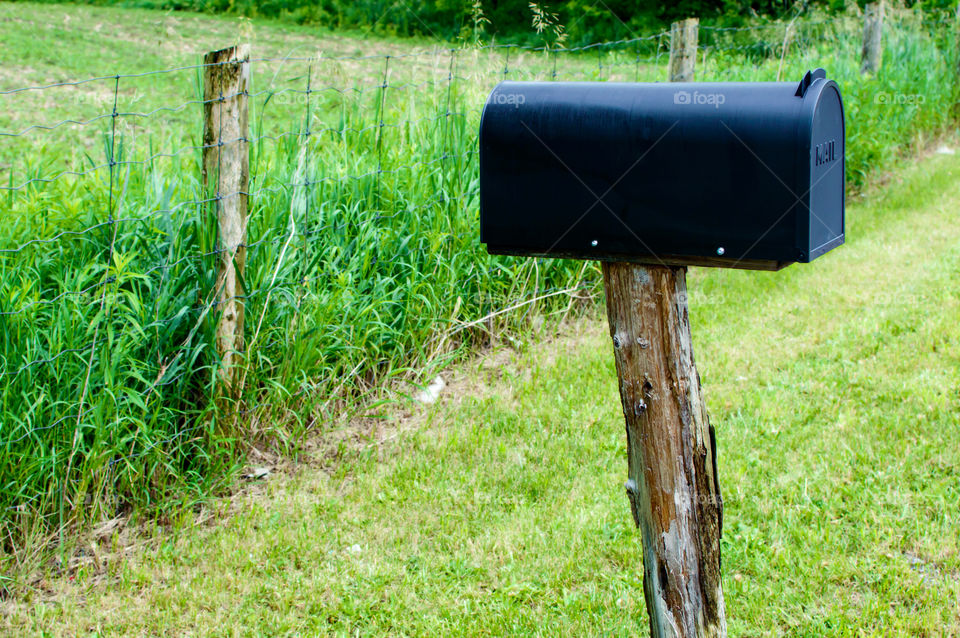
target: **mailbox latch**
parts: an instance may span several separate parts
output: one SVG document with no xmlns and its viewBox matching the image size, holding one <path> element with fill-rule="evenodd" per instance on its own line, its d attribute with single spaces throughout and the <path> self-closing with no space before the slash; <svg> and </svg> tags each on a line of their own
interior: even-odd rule
<svg viewBox="0 0 960 638">
<path fill-rule="evenodd" d="M 802 98 L 811 84 L 817 79 L 826 79 L 826 71 L 822 68 L 818 68 L 812 71 L 808 71 L 804 76 L 799 84 L 795 95 Z"/>
</svg>

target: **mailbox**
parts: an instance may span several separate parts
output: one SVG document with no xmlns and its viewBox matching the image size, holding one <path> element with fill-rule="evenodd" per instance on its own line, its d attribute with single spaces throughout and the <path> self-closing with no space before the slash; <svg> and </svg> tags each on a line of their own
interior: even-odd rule
<svg viewBox="0 0 960 638">
<path fill-rule="evenodd" d="M 841 95 L 837 85 L 819 68 L 797 82 L 711 83 L 502 82 L 491 93 L 483 110 L 479 134 L 481 238 L 490 253 L 639 262 L 670 265 L 700 265 L 775 270 L 794 262 L 808 262 L 844 242 L 845 127 Z"/>
</svg>

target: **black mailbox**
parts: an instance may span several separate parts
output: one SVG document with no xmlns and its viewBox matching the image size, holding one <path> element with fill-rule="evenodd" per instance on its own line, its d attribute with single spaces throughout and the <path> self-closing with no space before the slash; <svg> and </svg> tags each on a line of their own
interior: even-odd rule
<svg viewBox="0 0 960 638">
<path fill-rule="evenodd" d="M 672 265 L 703 265 L 775 270 L 794 262 L 808 262 L 844 242 L 844 165 L 845 131 L 842 101 L 838 86 L 818 68 L 798 83 L 622 83 L 600 82 L 503 82 L 493 90 L 484 108 L 479 129 L 481 236 L 490 253 L 626 261 Z"/>
</svg>

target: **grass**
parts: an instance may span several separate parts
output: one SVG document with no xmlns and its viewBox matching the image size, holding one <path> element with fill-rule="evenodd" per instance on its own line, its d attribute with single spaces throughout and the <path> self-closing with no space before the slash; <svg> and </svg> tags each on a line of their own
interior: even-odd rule
<svg viewBox="0 0 960 638">
<path fill-rule="evenodd" d="M 390 101 L 379 86 L 385 71 L 382 59 L 316 62 L 312 102 L 306 101 L 310 62 L 261 63 L 265 86 L 254 85 L 250 244 L 247 272 L 249 381 L 242 424 L 221 423 L 209 399 L 215 374 L 209 303 L 218 255 L 214 219 L 197 179 L 199 155 L 188 116 L 198 105 L 176 110 L 139 132 L 143 118 L 129 115 L 103 133 L 101 125 L 56 128 L 51 149 L 38 148 L 35 129 L 9 140 L 11 159 L 10 184 L 120 160 L 118 169 L 11 191 L 2 289 L 5 327 L 4 454 L 0 460 L 3 509 L 15 531 L 4 550 L 16 553 L 17 541 L 81 517 L 91 521 L 131 503 L 164 510 L 180 508 L 214 489 L 231 475 L 236 439 L 270 438 L 283 447 L 332 416 L 328 406 L 339 406 L 338 389 L 354 395 L 416 365 L 428 365 L 451 348 L 488 338 L 476 329 L 450 339 L 446 326 L 481 316 L 522 295 L 520 286 L 543 292 L 575 286 L 582 264 L 508 262 L 487 257 L 473 239 L 474 218 L 460 212 L 476 204 L 475 154 L 458 90 L 415 91 L 434 81 L 432 66 L 414 82 L 419 58 L 399 62 L 390 79 Z M 163 106 L 196 100 L 196 69 L 121 81 L 129 101 L 118 110 L 151 113 Z M 191 61 L 178 54 L 130 66 L 129 71 L 182 66 Z M 31 100 L 49 99 L 40 91 L 30 92 L 10 118 L 28 117 Z M 310 149 L 299 140 L 309 125 L 317 141 Z M 506 316 L 484 327 L 489 331 L 518 321 Z M 56 107 L 42 111 L 49 124 L 61 116 Z M 158 83 L 151 93 L 135 85 L 143 81 Z M 411 52 L 386 42 L 381 50 Z M 81 120 L 96 116 L 94 111 L 70 117 Z M 314 40 L 309 53 L 327 42 Z M 267 45 L 259 55 L 276 56 Z M 89 498 L 93 508 L 76 507 Z"/>
<path fill-rule="evenodd" d="M 33 594 L 4 608 L 6 628 L 17 635 L 439 635 L 646 635 L 640 543 L 624 498 L 625 446 L 613 360 L 603 317 L 587 317 L 512 348 L 500 348 L 445 372 L 451 385 L 439 405 L 383 421 L 365 437 L 330 442 L 306 465 L 183 519 L 179 534 L 157 533 L 124 559 L 121 548 L 136 535 L 114 532 L 93 543 L 72 581 L 50 573 Z M 696 355 L 718 441 L 720 476 L 725 505 L 722 570 L 731 636 L 945 636 L 960 633 L 960 331 L 960 230 L 954 215 L 960 200 L 960 158 L 936 155 L 899 171 L 894 183 L 849 206 L 849 243 L 811 264 L 770 273 L 694 269 L 690 274 L 691 313 Z"/>
<path fill-rule="evenodd" d="M 361 396 L 397 380 L 424 381 L 445 364 L 499 338 L 527 339 L 544 315 L 553 320 L 588 306 L 570 295 L 596 291 L 594 264 L 489 257 L 477 240 L 476 127 L 485 94 L 500 79 L 660 80 L 666 76 L 666 56 L 659 38 L 563 52 L 506 48 L 450 49 L 435 43 L 352 37 L 270 23 L 144 11 L 20 3 L 0 5 L 6 45 L 0 52 L 0 90 L 97 77 L 94 82 L 0 95 L 0 146 L 0 211 L 5 221 L 0 242 L 0 463 L 1 589 L 10 588 L 41 562 L 36 550 L 53 536 L 134 510 L 165 520 L 228 488 L 250 444 L 296 455 L 309 435 L 329 429 Z M 848 109 L 849 173 L 855 190 L 898 155 L 951 127 L 955 45 L 934 16 L 892 11 L 884 70 L 874 78 L 858 76 L 859 26 L 852 20 L 802 23 L 783 57 L 781 25 L 768 26 L 749 37 L 705 30 L 702 80 L 793 80 L 810 67 L 825 66 L 842 85 Z M 211 305 L 218 255 L 215 215 L 199 182 L 198 55 L 240 40 L 251 40 L 254 52 L 247 311 L 246 387 L 235 419 L 226 417 L 211 400 L 218 361 L 211 348 L 215 308 Z M 540 300 L 487 320 L 490 314 L 535 298 Z"/>
</svg>

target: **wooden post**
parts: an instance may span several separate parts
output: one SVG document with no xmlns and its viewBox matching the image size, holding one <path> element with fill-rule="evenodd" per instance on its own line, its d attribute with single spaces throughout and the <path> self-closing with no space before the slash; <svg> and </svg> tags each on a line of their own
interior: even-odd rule
<svg viewBox="0 0 960 638">
<path fill-rule="evenodd" d="M 953 73 L 955 74 L 954 82 L 960 81 L 960 2 L 957 3 L 954 14 L 954 21 L 953 28 L 955 64 Z M 960 116 L 960 95 L 957 95 L 954 102 L 950 115 L 956 120 Z"/>
<path fill-rule="evenodd" d="M 219 252 L 216 343 L 220 361 L 219 375 L 222 393 L 227 396 L 239 396 L 238 377 L 244 344 L 244 291 L 241 286 L 246 255 L 247 215 L 249 164 L 248 139 L 248 89 L 250 77 L 248 44 L 207 53 L 204 57 L 204 120 L 202 180 L 209 197 L 215 199 L 218 222 L 218 248 Z"/>
<path fill-rule="evenodd" d="M 715 435 L 709 423 L 694 362 L 687 304 L 685 267 L 604 262 L 603 269 L 609 326 L 613 342 L 623 412 L 626 424 L 628 455 L 627 493 L 635 523 L 641 530 L 644 567 L 644 591 L 653 638 L 701 638 L 726 636 L 726 621 L 720 571 L 720 541 L 722 510 L 716 467 Z M 698 20 L 691 19 L 671 25 L 670 81 L 688 81 L 693 78 L 696 59 Z"/>
<path fill-rule="evenodd" d="M 876 73 L 880 68 L 882 60 L 882 28 L 884 13 L 884 4 L 883 0 L 865 5 L 864 23 L 862 57 L 861 74 Z"/>
<path fill-rule="evenodd" d="M 671 28 L 671 39 L 669 63 L 670 81 L 677 82 L 693 81 L 694 77 L 698 40 L 698 18 L 689 18 L 681 21 L 672 23 Z"/>
<path fill-rule="evenodd" d="M 628 443 L 628 480 L 626 486 L 635 523 L 641 529 L 644 567 L 644 590 L 653 638 L 726 637 L 726 621 L 720 573 L 720 541 L 722 509 L 716 470 L 715 438 L 708 419 L 694 362 L 688 312 L 684 267 L 648 266 L 626 263 L 603 263 L 609 325 L 613 342 Z"/>
</svg>

